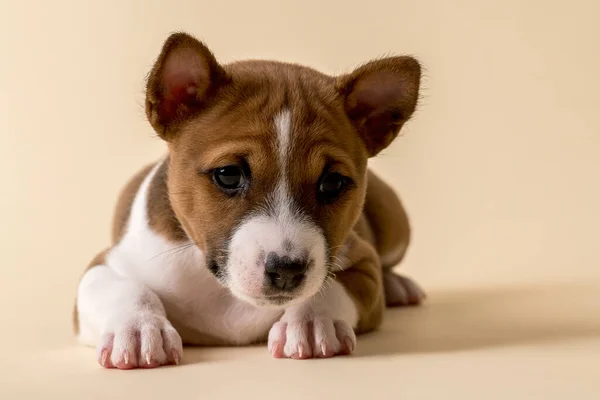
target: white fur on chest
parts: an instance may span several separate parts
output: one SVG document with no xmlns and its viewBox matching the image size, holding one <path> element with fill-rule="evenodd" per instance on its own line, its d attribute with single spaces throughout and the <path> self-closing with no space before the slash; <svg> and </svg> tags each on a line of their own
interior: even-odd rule
<svg viewBox="0 0 600 400">
<path fill-rule="evenodd" d="M 144 180 L 134 200 L 126 232 L 123 238 L 110 252 L 107 257 L 107 264 L 120 274 L 143 283 L 159 296 L 165 307 L 168 317 L 175 326 L 185 326 L 187 330 L 195 331 L 232 344 L 247 344 L 265 338 L 272 324 L 278 320 L 283 311 L 260 308 L 244 302 L 232 296 L 229 290 L 220 285 L 205 265 L 203 252 L 196 245 L 170 242 L 152 230 L 148 224 L 147 207 L 147 194 L 150 183 L 160 164 L 159 163 Z"/>
</svg>

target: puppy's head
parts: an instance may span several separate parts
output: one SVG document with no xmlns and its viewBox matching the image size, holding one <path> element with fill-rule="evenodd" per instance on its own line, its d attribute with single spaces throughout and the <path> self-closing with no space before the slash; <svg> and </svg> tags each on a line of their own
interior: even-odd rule
<svg viewBox="0 0 600 400">
<path fill-rule="evenodd" d="M 365 194 L 367 160 L 389 145 L 412 114 L 417 102 L 421 70 L 417 61 L 409 57 L 392 57 L 369 62 L 348 75 L 332 77 L 298 65 L 264 61 L 245 61 L 221 66 L 204 44 L 185 34 L 174 34 L 165 43 L 148 79 L 146 106 L 148 119 L 161 138 L 168 142 L 170 154 L 168 182 L 170 200 L 175 213 L 189 236 L 205 253 L 208 267 L 235 296 L 257 305 L 279 307 L 308 298 L 319 291 L 335 263 L 336 257 L 361 212 Z"/>
</svg>

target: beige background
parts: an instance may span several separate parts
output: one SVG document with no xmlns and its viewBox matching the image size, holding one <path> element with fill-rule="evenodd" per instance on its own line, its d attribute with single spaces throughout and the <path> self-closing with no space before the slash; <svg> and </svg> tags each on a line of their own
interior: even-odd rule
<svg viewBox="0 0 600 400">
<path fill-rule="evenodd" d="M 385 398 L 600 398 L 600 258 L 597 245 L 600 222 L 600 97 L 600 4 L 596 1 L 384 1 L 142 1 L 0 1 L 0 238 L 2 259 L 0 273 L 0 397 L 8 399 L 32 397 L 114 398 L 134 395 L 148 398 L 185 393 L 185 398 L 315 396 L 372 397 L 375 391 Z M 125 373 L 98 368 L 93 350 L 74 345 L 70 329 L 71 308 L 78 277 L 90 258 L 108 242 L 109 223 L 116 194 L 127 178 L 143 164 L 162 154 L 164 147 L 144 120 L 142 90 L 145 76 L 168 32 L 184 29 L 205 40 L 221 61 L 250 57 L 302 62 L 332 73 L 343 72 L 368 59 L 389 53 L 413 53 L 427 69 L 420 111 L 400 139 L 372 164 L 400 193 L 412 217 L 416 240 L 403 267 L 431 293 L 426 308 L 390 312 L 382 332 L 362 338 L 356 357 L 312 362 L 271 361 L 264 348 L 188 350 L 184 367 Z"/>
</svg>

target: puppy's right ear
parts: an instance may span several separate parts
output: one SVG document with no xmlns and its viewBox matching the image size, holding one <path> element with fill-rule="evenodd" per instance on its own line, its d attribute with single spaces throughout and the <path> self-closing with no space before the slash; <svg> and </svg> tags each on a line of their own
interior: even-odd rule
<svg viewBox="0 0 600 400">
<path fill-rule="evenodd" d="M 220 86 L 226 83 L 229 79 L 226 73 L 206 46 L 195 38 L 185 33 L 174 33 L 164 43 L 162 50 L 151 71 L 147 82 L 145 107 L 148 120 L 160 137 L 166 140 L 171 139 L 176 127 L 182 122 L 192 117 L 203 109 Z"/>
</svg>

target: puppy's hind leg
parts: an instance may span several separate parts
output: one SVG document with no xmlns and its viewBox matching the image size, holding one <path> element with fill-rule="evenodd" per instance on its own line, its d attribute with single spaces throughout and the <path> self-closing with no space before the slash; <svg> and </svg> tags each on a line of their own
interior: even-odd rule
<svg viewBox="0 0 600 400">
<path fill-rule="evenodd" d="M 410 222 L 406 211 L 402 203 L 392 188 L 369 170 L 367 195 L 364 209 L 366 218 L 370 228 L 372 238 L 381 262 L 386 305 L 390 307 L 417 305 L 421 304 L 426 297 L 425 292 L 412 279 L 394 272 L 393 268 L 400 264 L 405 255 L 411 240 Z"/>
<path fill-rule="evenodd" d="M 415 283 L 412 279 L 397 273 L 391 270 L 384 272 L 383 281 L 385 294 L 386 306 L 389 307 L 420 305 L 426 297 L 425 293 L 418 284 Z"/>
</svg>

